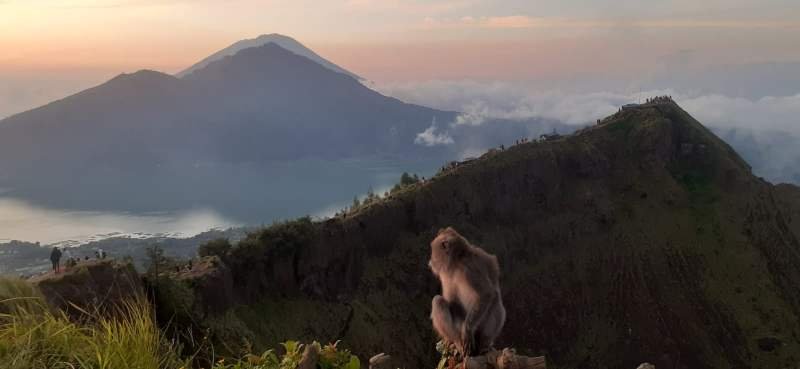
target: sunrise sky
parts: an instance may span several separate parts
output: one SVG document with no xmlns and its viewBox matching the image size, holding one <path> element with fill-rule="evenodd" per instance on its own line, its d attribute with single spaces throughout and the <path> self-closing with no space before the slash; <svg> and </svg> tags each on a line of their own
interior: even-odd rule
<svg viewBox="0 0 800 369">
<path fill-rule="evenodd" d="M 378 83 L 437 80 L 551 80 L 601 77 L 610 79 L 633 74 L 646 74 L 675 64 L 704 66 L 800 61 L 800 2 L 795 0 L 669 0 L 656 1 L 622 0 L 173 0 L 0 0 L 0 101 L 0 117 L 25 106 L 34 94 L 43 100 L 102 81 L 120 73 L 147 68 L 173 73 L 236 41 L 268 33 L 280 33 L 292 36 L 337 64 Z"/>
</svg>

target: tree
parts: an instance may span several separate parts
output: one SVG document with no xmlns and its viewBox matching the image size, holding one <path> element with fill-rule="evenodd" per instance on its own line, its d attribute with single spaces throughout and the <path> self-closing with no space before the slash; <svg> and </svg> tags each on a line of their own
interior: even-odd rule
<svg viewBox="0 0 800 369">
<path fill-rule="evenodd" d="M 378 200 L 378 196 L 375 193 L 372 187 L 370 187 L 364 200 L 363 199 L 363 204 L 365 205 L 370 204 Z"/>
<path fill-rule="evenodd" d="M 401 175 L 399 183 L 395 184 L 391 190 L 391 193 L 395 193 L 400 190 L 408 186 L 410 186 L 420 182 L 420 178 L 416 174 L 412 175 L 406 172 Z"/>
<path fill-rule="evenodd" d="M 147 273 L 153 280 L 157 285 L 159 274 L 167 269 L 169 261 L 167 257 L 164 254 L 163 248 L 160 247 L 159 244 L 153 244 L 152 246 L 146 249 L 146 254 L 148 262 Z"/>
</svg>

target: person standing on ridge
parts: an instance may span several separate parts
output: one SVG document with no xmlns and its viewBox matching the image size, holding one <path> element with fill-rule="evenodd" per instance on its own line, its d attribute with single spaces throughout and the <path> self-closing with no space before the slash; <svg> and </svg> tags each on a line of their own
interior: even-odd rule
<svg viewBox="0 0 800 369">
<path fill-rule="evenodd" d="M 50 255 L 50 259 L 52 263 L 52 266 L 54 273 L 59 273 L 60 269 L 60 259 L 62 255 L 62 252 L 57 248 L 59 247 L 53 247 L 53 249 Z"/>
</svg>

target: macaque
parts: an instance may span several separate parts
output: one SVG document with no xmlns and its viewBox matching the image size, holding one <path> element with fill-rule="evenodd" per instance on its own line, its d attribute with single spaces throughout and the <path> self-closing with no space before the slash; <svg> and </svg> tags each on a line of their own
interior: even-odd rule
<svg viewBox="0 0 800 369">
<path fill-rule="evenodd" d="M 473 245 L 452 228 L 441 229 L 431 244 L 431 257 L 429 265 L 434 274 L 440 279 L 443 294 L 433 297 L 431 317 L 434 329 L 446 343 L 454 345 L 463 357 L 479 355 L 491 349 L 505 322 L 506 312 L 502 301 L 499 280 L 499 265 L 496 257 Z"/>
</svg>

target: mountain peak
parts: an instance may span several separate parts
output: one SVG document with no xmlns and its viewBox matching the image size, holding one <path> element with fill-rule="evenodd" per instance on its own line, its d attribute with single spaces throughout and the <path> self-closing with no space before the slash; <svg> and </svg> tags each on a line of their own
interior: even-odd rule
<svg viewBox="0 0 800 369">
<path fill-rule="evenodd" d="M 325 81 L 352 82 L 347 85 L 361 85 L 340 73 L 336 73 L 314 61 L 290 51 L 275 42 L 271 41 L 262 45 L 243 49 L 236 53 L 211 62 L 206 66 L 183 77 L 184 81 L 212 81 L 216 83 L 233 84 L 236 89 L 242 88 L 240 84 L 244 83 L 260 90 L 268 89 L 275 87 L 272 83 L 289 84 L 280 88 L 284 94 L 293 86 L 308 84 L 321 88 Z"/>
<path fill-rule="evenodd" d="M 177 77 L 182 78 L 196 71 L 204 68 L 213 62 L 222 59 L 227 56 L 232 56 L 243 50 L 250 48 L 263 46 L 269 43 L 273 43 L 293 53 L 307 58 L 326 68 L 349 76 L 358 80 L 363 78 L 325 59 L 296 40 L 288 36 L 276 33 L 261 35 L 253 39 L 240 40 L 226 48 L 215 53 L 176 75 Z"/>
<path fill-rule="evenodd" d="M 118 90 L 127 90 L 131 93 L 135 94 L 142 93 L 146 93 L 154 89 L 163 91 L 172 90 L 179 87 L 180 80 L 173 76 L 168 74 L 152 70 L 143 69 L 132 73 L 123 73 L 98 86 L 86 91 L 98 91 L 98 89 L 104 91 L 109 89 Z"/>
<path fill-rule="evenodd" d="M 172 76 L 158 71 L 146 69 L 142 69 L 132 73 L 122 73 L 111 79 L 109 82 L 113 81 L 130 80 L 138 80 L 147 79 L 151 80 L 162 79 L 176 79 Z"/>
<path fill-rule="evenodd" d="M 736 168 L 750 174 L 751 168 L 734 149 L 693 117 L 670 98 L 665 98 L 641 104 L 629 104 L 621 107 L 620 111 L 598 122 L 597 126 L 578 131 L 578 135 L 594 130 L 601 130 L 613 136 L 617 144 L 635 152 L 657 151 L 665 163 L 691 158 L 691 165 L 695 165 L 702 161 L 713 161 L 724 162 L 729 169 Z"/>
<path fill-rule="evenodd" d="M 255 40 L 263 41 L 267 41 L 267 42 L 279 39 L 289 40 L 293 42 L 297 42 L 295 39 L 289 36 L 277 33 L 272 33 L 268 34 L 263 34 L 255 38 Z"/>
</svg>

